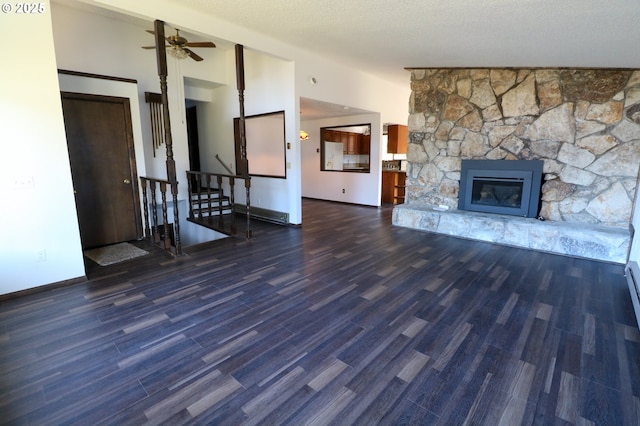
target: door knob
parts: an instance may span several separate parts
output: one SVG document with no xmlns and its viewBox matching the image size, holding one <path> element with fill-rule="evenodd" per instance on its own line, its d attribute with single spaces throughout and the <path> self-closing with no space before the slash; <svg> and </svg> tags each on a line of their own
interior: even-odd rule
<svg viewBox="0 0 640 426">
<path fill-rule="evenodd" d="M 123 181 L 125 184 L 129 184 L 131 183 L 130 179 L 125 178 Z"/>
</svg>

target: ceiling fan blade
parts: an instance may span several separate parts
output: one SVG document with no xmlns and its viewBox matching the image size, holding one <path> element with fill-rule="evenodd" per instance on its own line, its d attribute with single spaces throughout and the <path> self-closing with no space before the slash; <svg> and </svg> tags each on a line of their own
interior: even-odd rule
<svg viewBox="0 0 640 426">
<path fill-rule="evenodd" d="M 203 61 L 203 58 L 196 54 L 192 51 L 190 49 L 184 48 L 182 49 L 186 52 L 187 52 L 190 57 L 196 61 Z"/>
<path fill-rule="evenodd" d="M 191 47 L 208 47 L 215 48 L 216 46 L 214 43 L 209 41 L 210 42 L 188 42 L 186 45 L 186 46 Z"/>
</svg>

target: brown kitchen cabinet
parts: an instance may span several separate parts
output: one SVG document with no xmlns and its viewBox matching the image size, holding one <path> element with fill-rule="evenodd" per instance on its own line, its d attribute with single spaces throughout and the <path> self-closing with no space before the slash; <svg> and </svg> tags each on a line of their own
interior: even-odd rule
<svg viewBox="0 0 640 426">
<path fill-rule="evenodd" d="M 400 154 L 406 154 L 408 145 L 408 127 L 403 125 L 388 125 L 387 132 L 388 137 L 387 148 L 387 153 Z"/>
<path fill-rule="evenodd" d="M 324 141 L 338 142 L 343 144 L 343 154 L 358 155 L 368 155 L 370 152 L 370 135 L 365 135 L 357 133 L 336 130 L 324 129 L 323 138 Z"/>
<path fill-rule="evenodd" d="M 359 151 L 358 149 L 359 154 L 366 155 L 370 154 L 370 135 L 366 135 L 362 134 L 364 135 L 360 135 L 359 142 Z"/>
<path fill-rule="evenodd" d="M 347 151 L 348 154 L 359 154 L 358 149 L 358 137 L 359 135 L 355 133 L 344 133 L 346 134 L 348 146 Z"/>
<path fill-rule="evenodd" d="M 382 171 L 382 203 L 403 204 L 405 199 L 406 181 L 406 173 L 399 171 Z"/>
<path fill-rule="evenodd" d="M 324 136 L 323 134 L 324 141 L 339 142 L 341 142 L 341 139 L 340 132 L 332 130 L 326 129 L 324 131 Z"/>
</svg>

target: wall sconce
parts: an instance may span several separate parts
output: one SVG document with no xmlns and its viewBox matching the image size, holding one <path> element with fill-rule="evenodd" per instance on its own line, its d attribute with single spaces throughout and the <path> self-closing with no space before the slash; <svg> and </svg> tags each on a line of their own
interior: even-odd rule
<svg viewBox="0 0 640 426">
<path fill-rule="evenodd" d="M 309 135 L 306 131 L 302 130 L 300 132 L 300 140 L 303 141 L 307 140 L 309 139 Z"/>
</svg>

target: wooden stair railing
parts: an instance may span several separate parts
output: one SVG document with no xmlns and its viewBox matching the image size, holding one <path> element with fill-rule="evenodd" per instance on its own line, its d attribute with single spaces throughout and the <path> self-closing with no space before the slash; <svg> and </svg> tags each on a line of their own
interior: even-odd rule
<svg viewBox="0 0 640 426">
<path fill-rule="evenodd" d="M 151 201 L 154 212 L 154 224 L 150 225 L 147 218 L 147 225 L 153 233 L 158 233 L 157 212 L 155 190 L 155 184 L 161 187 L 164 235 L 162 239 L 164 249 L 173 255 L 182 255 L 182 249 L 180 239 L 180 227 L 178 209 L 178 184 L 174 157 L 167 88 L 167 70 L 166 51 L 164 31 L 164 22 L 160 20 L 154 20 L 154 30 L 158 76 L 160 81 L 160 100 L 161 106 L 157 112 L 161 115 L 161 119 L 156 124 L 158 133 L 162 133 L 166 151 L 166 163 L 167 179 L 141 178 L 142 185 L 146 190 L 146 182 L 153 186 Z M 167 240 L 171 241 L 167 216 L 166 194 L 167 186 L 170 188 L 174 214 L 172 227 L 173 235 L 173 250 Z M 147 200 L 145 200 L 145 209 L 148 209 Z M 152 238 L 157 241 L 157 234 Z"/>
<path fill-rule="evenodd" d="M 167 71 L 166 46 L 163 20 L 154 20 L 154 27 L 157 67 L 161 91 L 159 100 L 162 106 L 154 113 L 161 114 L 157 131 L 162 134 L 166 149 L 166 158 L 167 180 L 140 177 L 142 183 L 147 236 L 157 243 L 161 242 L 165 250 L 176 255 L 182 254 L 178 208 L 178 186 L 176 168 L 174 157 L 167 89 Z M 187 172 L 189 191 L 189 220 L 230 235 L 236 234 L 234 192 L 235 194 L 235 179 L 245 180 L 246 200 L 246 238 L 252 238 L 250 203 L 250 178 L 248 174 L 248 162 L 246 154 L 246 144 L 244 102 L 244 70 L 243 45 L 235 44 L 237 88 L 239 93 L 240 115 L 239 125 L 240 143 L 240 175 L 218 175 L 199 172 Z M 192 173 L 204 175 L 207 191 L 206 199 L 207 209 L 203 209 L 202 200 L 202 181 L 200 176 L 195 181 L 200 188 L 196 193 L 198 221 L 193 208 Z M 174 221 L 172 225 L 173 235 L 172 243 L 167 216 L 167 204 L 166 197 L 167 185 L 170 189 L 173 203 Z M 217 223 L 213 225 L 211 206 L 212 202 L 211 179 L 214 175 L 216 181 Z M 162 200 L 162 212 L 163 224 L 159 225 L 157 219 L 156 188 L 159 184 Z M 226 200 L 222 190 L 222 183 L 225 178 L 229 179 L 230 195 Z M 152 194 L 150 198 L 153 212 L 153 223 L 149 221 L 147 185 Z M 230 229 L 225 229 L 224 215 L 227 210 L 222 207 L 230 207 Z M 223 202 L 228 202 L 228 206 L 223 206 Z M 160 235 L 160 228 L 165 232 Z"/>
<path fill-rule="evenodd" d="M 179 224 L 168 222 L 168 214 L 167 191 L 174 192 L 171 187 L 171 183 L 167 180 L 152 178 L 140 177 L 143 199 L 145 226 L 145 236 L 157 245 L 170 254 L 176 256 L 182 255 L 182 250 Z M 173 202 L 173 213 L 174 221 L 179 220 L 178 203 Z M 161 216 L 162 222 L 159 222 L 157 194 L 159 188 L 161 199 Z"/>
<path fill-rule="evenodd" d="M 250 177 L 226 174 L 220 174 L 203 172 L 187 171 L 187 180 L 189 188 L 189 214 L 187 220 L 225 234 L 234 236 L 243 234 L 246 239 L 252 238 L 250 205 Z M 239 232 L 236 220 L 235 186 L 238 179 L 245 180 L 246 200 L 246 228 L 243 232 Z M 224 191 L 225 185 L 228 185 L 229 191 L 227 196 Z"/>
</svg>

